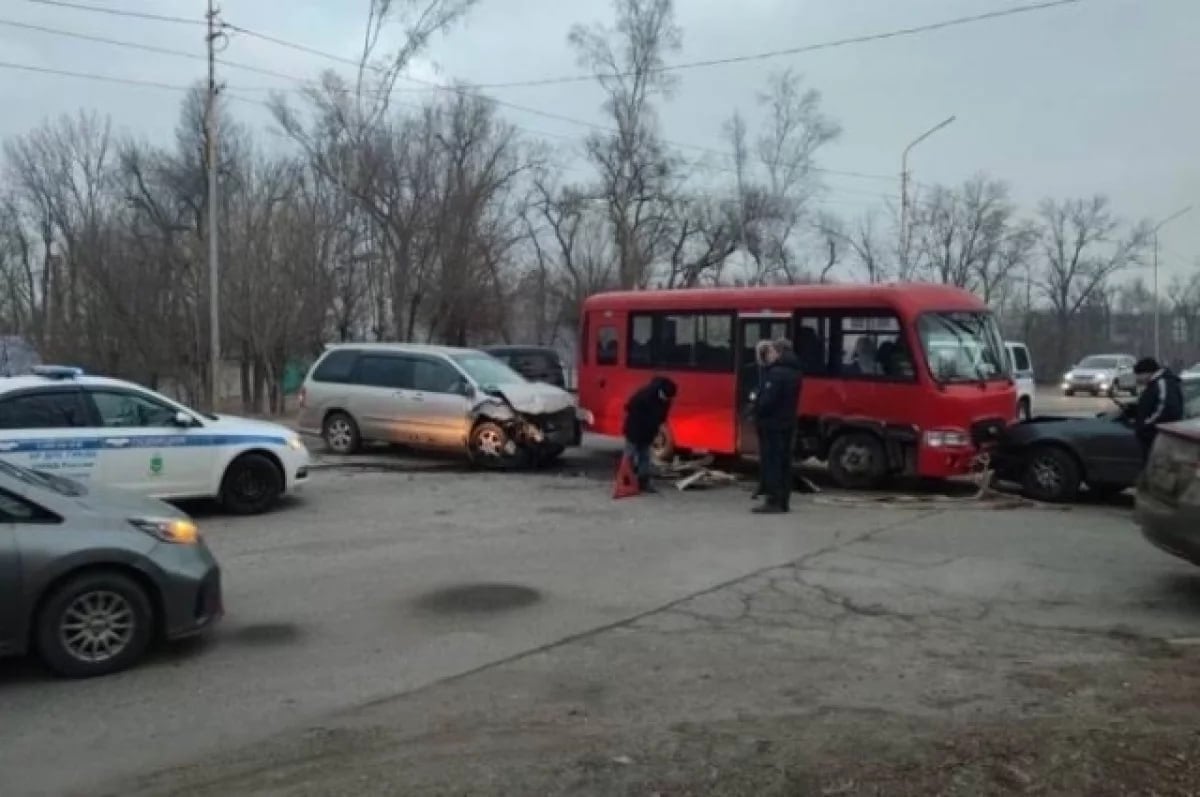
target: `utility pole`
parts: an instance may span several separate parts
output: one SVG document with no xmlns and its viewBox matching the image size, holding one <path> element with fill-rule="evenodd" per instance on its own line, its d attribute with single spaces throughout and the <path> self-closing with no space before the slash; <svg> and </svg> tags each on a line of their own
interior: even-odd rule
<svg viewBox="0 0 1200 797">
<path fill-rule="evenodd" d="M 910 176 L 908 168 L 908 156 L 912 149 L 935 133 L 952 123 L 956 120 L 956 116 L 952 116 L 927 131 L 910 143 L 905 149 L 902 156 L 901 185 L 902 194 L 901 199 L 900 244 L 900 259 L 902 275 L 906 277 L 908 270 L 908 251 L 909 201 L 909 193 L 908 188 Z"/>
<path fill-rule="evenodd" d="M 1189 205 L 1173 214 L 1157 224 L 1153 229 L 1153 287 L 1154 309 L 1153 317 L 1154 325 L 1154 357 L 1161 362 L 1160 339 L 1160 310 L 1159 287 L 1159 230 L 1169 223 L 1190 212 L 1193 206 Z"/>
<path fill-rule="evenodd" d="M 216 41 L 221 34 L 218 22 L 219 9 L 215 7 L 214 0 L 208 0 L 206 41 L 208 62 L 208 77 L 205 116 L 205 129 L 207 172 L 207 227 L 210 323 L 208 404 L 211 411 L 216 412 L 219 396 L 220 356 L 219 279 L 217 158 L 218 154 L 217 138 L 219 131 L 217 115 L 217 102 L 218 88 L 215 71 Z"/>
</svg>

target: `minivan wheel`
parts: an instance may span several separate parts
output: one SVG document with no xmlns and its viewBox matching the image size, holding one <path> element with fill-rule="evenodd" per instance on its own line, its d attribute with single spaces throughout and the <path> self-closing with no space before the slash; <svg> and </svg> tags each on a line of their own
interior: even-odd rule
<svg viewBox="0 0 1200 797">
<path fill-rule="evenodd" d="M 877 436 L 864 432 L 851 432 L 838 437 L 831 447 L 828 458 L 828 464 L 831 476 L 838 486 L 849 489 L 871 489 L 877 487 L 882 481 L 886 473 L 886 463 L 884 447 Z"/>
<path fill-rule="evenodd" d="M 36 619 L 36 648 L 47 667 L 60 676 L 77 678 L 99 676 L 126 669 L 142 658 L 152 638 L 153 609 L 148 595 L 136 582 L 118 572 L 96 571 L 75 577 L 54 591 L 48 598 Z"/>
<path fill-rule="evenodd" d="M 356 422 L 348 415 L 341 412 L 333 412 L 326 417 L 322 430 L 322 437 L 328 449 L 332 452 L 339 455 L 350 455 L 357 452 L 361 444 L 361 438 Z"/>
<path fill-rule="evenodd" d="M 251 453 L 240 456 L 229 465 L 223 478 L 219 498 L 226 510 L 234 514 L 243 515 L 261 514 L 275 505 L 284 490 L 283 476 L 276 464 L 264 455 Z"/>
<path fill-rule="evenodd" d="M 1023 493 L 1028 497 L 1036 500 L 1055 503 L 1068 502 L 1074 500 L 1078 493 L 1081 483 L 1080 469 L 1074 457 L 1068 452 L 1060 448 L 1049 446 L 1041 446 L 1033 450 L 1027 455 L 1022 480 Z"/>
<path fill-rule="evenodd" d="M 526 450 L 512 442 L 508 432 L 499 424 L 492 421 L 482 421 L 473 428 L 470 438 L 469 451 L 472 462 L 479 467 L 495 470 L 522 467 L 529 463 L 529 455 Z"/>
</svg>

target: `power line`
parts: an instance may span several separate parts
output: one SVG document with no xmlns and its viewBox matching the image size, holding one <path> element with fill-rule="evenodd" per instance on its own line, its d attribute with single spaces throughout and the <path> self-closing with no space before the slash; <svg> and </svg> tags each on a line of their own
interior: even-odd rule
<svg viewBox="0 0 1200 797">
<path fill-rule="evenodd" d="M 94 73 L 85 73 L 10 62 L 0 61 L 0 69 L 8 69 L 35 73 L 78 78 L 116 84 L 155 88 L 186 92 L 191 91 L 192 87 L 138 79 L 107 76 Z"/>
<path fill-rule="evenodd" d="M 603 124 L 588 121 L 496 98 L 477 92 L 478 87 L 471 85 L 458 86 L 442 84 L 437 82 L 401 74 L 405 80 L 428 87 L 432 90 L 477 97 L 499 106 L 547 119 L 583 127 L 600 132 L 613 133 L 613 128 Z M 356 67 L 360 65 L 358 61 L 225 22 L 225 27 L 231 31 L 284 47 Z M 892 182 L 899 180 L 896 176 L 814 167 L 814 171 L 828 174 Z M 709 147 L 664 139 L 665 143 L 677 149 L 689 150 L 726 157 L 729 153 Z M 1069 2 L 1080 2 L 1083 0 L 1069 0 Z"/>
<path fill-rule="evenodd" d="M 910 36 L 1070 5 L 1082 3 L 1087 0 L 1047 0 L 1043 2 L 1002 9 L 915 26 L 781 49 L 715 59 L 707 59 L 666 65 L 653 71 L 657 74 L 758 61 Z M 475 88 L 490 89 L 543 86 L 594 81 L 599 78 L 619 78 L 632 77 L 635 73 L 625 72 L 610 73 L 593 73 L 509 82 L 472 84 Z"/>
<path fill-rule="evenodd" d="M 205 21 L 201 19 L 141 12 L 60 0 L 26 0 L 34 4 L 129 18 L 133 18 L 159 22 L 194 25 L 207 25 Z"/>
</svg>

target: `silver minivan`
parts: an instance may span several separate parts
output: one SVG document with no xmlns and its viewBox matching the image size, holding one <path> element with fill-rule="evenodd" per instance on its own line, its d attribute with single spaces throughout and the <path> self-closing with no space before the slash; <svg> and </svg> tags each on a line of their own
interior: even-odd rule
<svg viewBox="0 0 1200 797">
<path fill-rule="evenodd" d="M 484 467 L 509 467 L 549 462 L 581 440 L 581 420 L 574 395 L 549 384 L 530 382 L 501 361 L 485 353 L 470 349 L 409 344 L 358 343 L 330 346 L 310 370 L 301 392 L 300 430 L 308 435 L 321 437 L 331 452 L 344 455 L 356 452 L 366 442 L 403 444 L 418 449 L 462 452 Z"/>
</svg>

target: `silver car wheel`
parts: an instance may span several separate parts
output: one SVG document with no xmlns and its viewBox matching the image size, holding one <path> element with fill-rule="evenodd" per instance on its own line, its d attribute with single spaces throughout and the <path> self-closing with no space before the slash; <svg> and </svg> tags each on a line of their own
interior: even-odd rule
<svg viewBox="0 0 1200 797">
<path fill-rule="evenodd" d="M 505 443 L 500 432 L 489 427 L 481 429 L 477 435 L 476 440 L 477 449 L 480 453 L 490 457 L 500 457 Z"/>
<path fill-rule="evenodd" d="M 353 446 L 354 434 L 349 422 L 343 418 L 335 418 L 327 424 L 325 437 L 327 445 L 337 453 L 344 453 L 350 451 Z"/>
<path fill-rule="evenodd" d="M 113 591 L 101 590 L 82 593 L 75 598 L 63 613 L 59 626 L 59 637 L 64 649 L 77 659 L 91 663 L 98 663 L 108 661 L 120 655 L 129 645 L 134 636 L 136 623 L 133 607 L 125 597 Z"/>
</svg>

